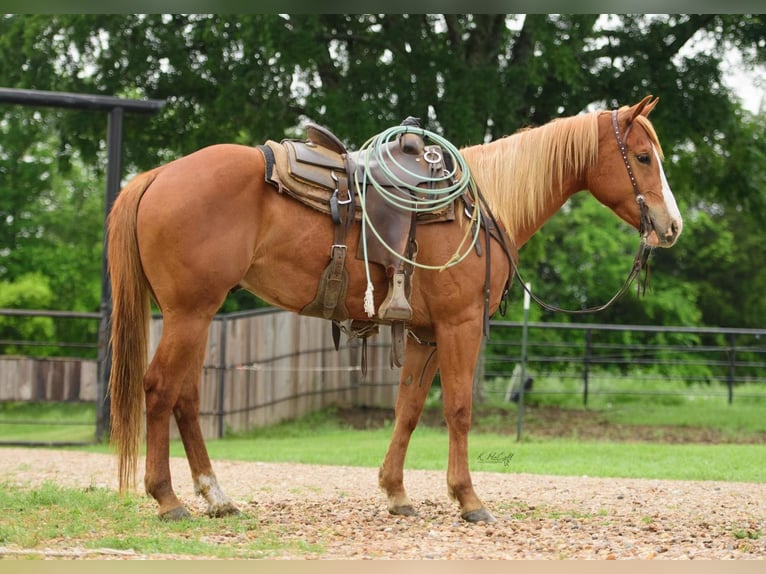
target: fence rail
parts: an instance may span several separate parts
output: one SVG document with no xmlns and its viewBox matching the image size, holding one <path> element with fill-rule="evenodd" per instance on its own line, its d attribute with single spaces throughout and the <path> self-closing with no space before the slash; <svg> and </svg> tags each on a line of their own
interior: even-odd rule
<svg viewBox="0 0 766 574">
<path fill-rule="evenodd" d="M 329 322 L 270 309 L 218 315 L 211 325 L 201 384 L 201 424 L 206 438 L 221 437 L 228 431 L 241 431 L 297 417 L 333 404 L 393 407 L 398 389 L 398 370 L 389 368 L 390 333 L 384 328 L 366 343 L 367 374 L 363 377 L 360 368 L 362 351 L 359 340 L 345 341 L 338 352 L 333 347 Z M 737 388 L 746 383 L 762 384 L 766 395 L 766 330 L 559 323 L 528 323 L 526 353 L 522 355 L 522 323 L 492 320 L 491 336 L 485 347 L 479 367 L 478 394 L 492 379 L 510 380 L 514 366 L 523 362 L 536 379 L 535 392 L 580 392 L 585 405 L 594 394 L 622 393 L 619 380 L 627 376 L 647 383 L 647 389 L 631 392 L 661 394 L 650 382 L 682 381 L 688 385 L 708 385 L 712 394 L 725 387 L 729 403 L 742 393 Z M 0 354 L 12 349 L 24 349 L 24 355 L 0 355 L 0 402 L 20 401 L 97 402 L 98 398 L 96 344 L 86 340 L 67 347 L 51 339 L 34 348 L 19 337 L 0 335 Z M 35 311 L 0 310 L 0 321 L 5 317 L 87 322 L 82 329 L 96 336 L 100 314 Z M 58 349 L 64 354 L 78 348 L 82 357 L 33 357 L 35 348 Z M 150 353 L 154 353 L 162 328 L 162 318 L 154 317 L 150 329 Z M 578 390 L 562 389 L 561 381 L 576 383 Z M 172 432 L 178 434 L 172 421 Z"/>
<path fill-rule="evenodd" d="M 612 392 L 626 393 L 619 389 L 619 379 L 629 377 L 633 380 L 675 382 L 681 381 L 689 385 L 707 385 L 711 394 L 717 394 L 717 388 L 724 385 L 729 404 L 733 401 L 737 387 L 745 383 L 764 384 L 763 396 L 766 396 L 766 329 L 748 329 L 557 323 L 527 323 L 526 357 L 522 355 L 521 335 L 523 323 L 492 321 L 492 337 L 484 353 L 484 378 L 507 376 L 513 365 L 523 363 L 540 379 L 571 379 L 580 381 L 583 401 L 587 405 L 594 381 L 606 379 L 613 390 L 598 390 L 602 394 Z"/>
</svg>

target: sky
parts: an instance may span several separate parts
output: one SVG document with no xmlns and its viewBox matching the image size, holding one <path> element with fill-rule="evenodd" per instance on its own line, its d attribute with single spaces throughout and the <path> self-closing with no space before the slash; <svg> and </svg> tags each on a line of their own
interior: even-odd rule
<svg viewBox="0 0 766 574">
<path fill-rule="evenodd" d="M 766 107 L 766 68 L 760 66 L 753 70 L 747 70 L 742 67 L 741 63 L 735 61 L 727 72 L 725 76 L 726 85 L 734 90 L 734 91 L 742 100 L 742 104 L 744 108 L 753 113 L 758 113 L 761 108 Z"/>
</svg>

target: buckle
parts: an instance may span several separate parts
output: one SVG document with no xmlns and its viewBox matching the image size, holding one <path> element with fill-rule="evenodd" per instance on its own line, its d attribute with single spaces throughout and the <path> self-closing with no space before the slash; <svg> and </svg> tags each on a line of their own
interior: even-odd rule
<svg viewBox="0 0 766 574">
<path fill-rule="evenodd" d="M 339 256 L 345 257 L 347 247 L 346 245 L 338 244 L 333 244 L 331 247 L 330 253 L 330 257 L 335 260 L 336 254 L 336 250 L 340 250 L 341 252 Z"/>
</svg>

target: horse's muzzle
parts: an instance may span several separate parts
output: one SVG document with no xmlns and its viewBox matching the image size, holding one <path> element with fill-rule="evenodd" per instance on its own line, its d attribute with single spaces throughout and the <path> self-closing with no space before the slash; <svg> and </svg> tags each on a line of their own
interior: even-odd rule
<svg viewBox="0 0 766 574">
<path fill-rule="evenodd" d="M 670 224 L 663 226 L 658 225 L 652 218 L 652 229 L 644 238 L 644 242 L 651 247 L 659 247 L 668 248 L 674 245 L 681 234 L 683 227 L 682 221 L 674 218 L 670 220 Z"/>
</svg>

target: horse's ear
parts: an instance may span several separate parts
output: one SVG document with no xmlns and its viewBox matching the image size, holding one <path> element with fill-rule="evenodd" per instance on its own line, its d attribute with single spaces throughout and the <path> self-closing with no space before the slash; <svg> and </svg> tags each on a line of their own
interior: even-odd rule
<svg viewBox="0 0 766 574">
<path fill-rule="evenodd" d="M 652 100 L 653 96 L 649 95 L 644 98 L 638 103 L 634 105 L 631 109 L 631 115 L 630 122 L 640 115 L 648 116 L 654 108 L 658 102 L 659 98 Z"/>
<path fill-rule="evenodd" d="M 656 97 L 644 106 L 643 111 L 641 112 L 644 116 L 648 117 L 649 115 L 653 110 L 656 106 L 659 101 L 659 97 Z M 648 96 L 649 99 L 653 96 Z"/>
</svg>

